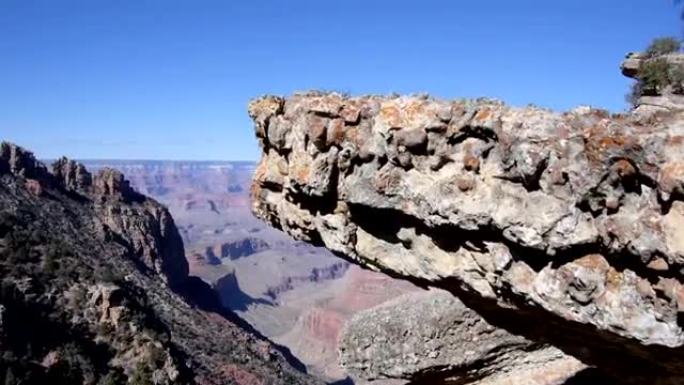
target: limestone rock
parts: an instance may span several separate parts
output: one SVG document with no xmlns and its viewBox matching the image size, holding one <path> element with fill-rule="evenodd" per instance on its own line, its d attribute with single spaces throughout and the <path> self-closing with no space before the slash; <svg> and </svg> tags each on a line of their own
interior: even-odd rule
<svg viewBox="0 0 684 385">
<path fill-rule="evenodd" d="M 521 378 L 529 385 L 550 385 L 563 383 L 585 367 L 582 363 L 552 347 L 540 345 L 492 326 L 450 293 L 439 290 L 407 294 L 387 303 L 356 315 L 345 327 L 340 344 L 340 359 L 342 366 L 357 378 L 367 381 L 382 379 L 402 379 L 416 383 L 453 383 L 462 384 L 483 381 L 493 382 L 499 377 Z"/>
<path fill-rule="evenodd" d="M 684 223 L 684 112 L 675 110 L 646 117 L 639 114 L 613 116 L 603 111 L 584 107 L 562 114 L 534 107 L 515 108 L 487 99 L 445 101 L 422 96 L 378 96 L 346 97 L 336 94 L 308 93 L 287 98 L 269 97 L 256 100 L 250 107 L 264 151 L 252 188 L 254 214 L 299 239 L 323 246 L 356 263 L 419 283 L 443 288 L 455 294 L 494 325 L 503 327 L 534 341 L 549 343 L 590 364 L 637 381 L 667 372 L 673 377 L 658 379 L 665 384 L 684 374 L 684 331 L 682 327 L 684 249 L 682 227 Z M 326 150 L 309 140 L 311 116 L 319 117 L 327 127 L 348 105 L 360 111 L 358 121 L 345 121 Z M 272 121 L 288 138 L 277 142 L 269 141 Z"/>
<path fill-rule="evenodd" d="M 105 200 L 95 205 L 95 209 L 103 224 L 102 230 L 106 237 L 118 239 L 125 244 L 138 259 L 148 268 L 164 277 L 171 286 L 175 286 L 185 281 L 188 275 L 189 267 L 183 251 L 183 242 L 171 216 L 167 209 L 151 199 L 132 205 L 123 203 L 118 200 Z"/>
</svg>

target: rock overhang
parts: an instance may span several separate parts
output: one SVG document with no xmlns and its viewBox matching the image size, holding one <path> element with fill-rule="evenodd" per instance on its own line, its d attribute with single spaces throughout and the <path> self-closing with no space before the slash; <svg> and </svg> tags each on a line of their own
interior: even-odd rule
<svg viewBox="0 0 684 385">
<path fill-rule="evenodd" d="M 446 101 L 423 96 L 375 96 L 349 97 L 334 93 L 305 93 L 286 98 L 268 96 L 254 100 L 249 107 L 263 151 L 252 189 L 254 214 L 297 238 L 319 244 L 357 263 L 426 285 L 440 286 L 469 299 L 468 304 L 506 324 L 506 314 L 516 314 L 524 321 L 548 319 L 566 333 L 593 337 L 607 348 L 585 353 L 568 338 L 549 337 L 551 342 L 590 362 L 602 361 L 595 352 L 623 350 L 622 355 L 650 365 L 679 371 L 684 337 L 680 322 L 684 301 L 682 283 L 684 203 L 680 201 L 684 184 L 683 142 L 684 128 L 681 112 L 672 111 L 646 115 L 611 115 L 605 111 L 584 107 L 562 114 L 534 107 L 516 108 L 488 99 Z"/>
</svg>

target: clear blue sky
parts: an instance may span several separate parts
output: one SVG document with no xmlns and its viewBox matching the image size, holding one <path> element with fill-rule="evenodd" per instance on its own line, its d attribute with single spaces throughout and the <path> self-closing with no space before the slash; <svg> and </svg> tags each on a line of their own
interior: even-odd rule
<svg viewBox="0 0 684 385">
<path fill-rule="evenodd" d="M 520 106 L 530 103 L 565 110 L 579 104 L 589 104 L 617 111 L 625 109 L 624 97 L 630 82 L 619 74 L 618 66 L 627 51 L 643 49 L 654 36 L 681 35 L 679 12 L 670 0 L 503 0 L 493 1 L 471 0 L 269 0 L 0 0 L 0 136 L 35 150 L 39 157 L 49 158 L 64 154 L 76 158 L 189 159 L 255 160 L 259 154 L 245 107 L 250 98 L 266 93 L 287 94 L 297 90 L 316 89 L 338 90 L 352 93 L 427 92 L 443 98 L 492 96 Z"/>
</svg>

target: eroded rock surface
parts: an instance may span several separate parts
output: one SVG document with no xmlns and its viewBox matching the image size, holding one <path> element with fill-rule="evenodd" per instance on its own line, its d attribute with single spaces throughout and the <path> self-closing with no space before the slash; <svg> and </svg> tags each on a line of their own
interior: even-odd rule
<svg viewBox="0 0 684 385">
<path fill-rule="evenodd" d="M 682 287 L 684 203 L 684 113 L 674 110 L 652 114 L 616 115 L 584 107 L 562 114 L 534 107 L 515 108 L 487 99 L 445 101 L 422 96 L 376 96 L 348 97 L 337 94 L 307 93 L 285 98 L 270 96 L 255 100 L 248 107 L 264 152 L 252 188 L 254 214 L 296 238 L 323 246 L 356 263 L 428 286 L 438 286 L 455 294 L 494 325 L 525 335 L 530 340 L 551 343 L 583 361 L 636 382 L 663 374 L 657 381 L 675 383 L 684 372 L 684 332 L 680 321 L 684 305 L 684 291 Z"/>
<path fill-rule="evenodd" d="M 546 385 L 561 384 L 586 367 L 582 363 L 552 347 L 540 345 L 492 326 L 447 291 L 434 290 L 407 294 L 387 303 L 356 315 L 345 327 L 340 341 L 340 364 L 357 378 L 368 381 L 383 379 L 401 379 L 415 383 L 435 383 L 470 384 L 479 381 L 494 383 L 497 379 L 506 377 L 524 379 L 526 385 Z"/>
</svg>

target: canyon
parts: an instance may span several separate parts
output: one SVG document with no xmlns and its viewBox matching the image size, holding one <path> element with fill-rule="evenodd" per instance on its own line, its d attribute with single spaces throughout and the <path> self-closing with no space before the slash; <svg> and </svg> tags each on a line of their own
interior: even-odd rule
<svg viewBox="0 0 684 385">
<path fill-rule="evenodd" d="M 82 160 L 89 169 L 113 168 L 121 171 L 135 190 L 153 197 L 167 207 L 173 216 L 185 245 L 190 274 L 209 284 L 218 295 L 224 307 L 234 312 L 270 340 L 285 347 L 307 366 L 309 372 L 327 380 L 352 382 L 345 370 L 338 364 L 338 341 L 344 327 L 357 313 L 406 293 L 420 290 L 412 284 L 354 266 L 326 250 L 293 240 L 283 233 L 269 227 L 252 215 L 249 190 L 256 163 L 242 162 L 130 161 L 112 160 Z"/>
</svg>

